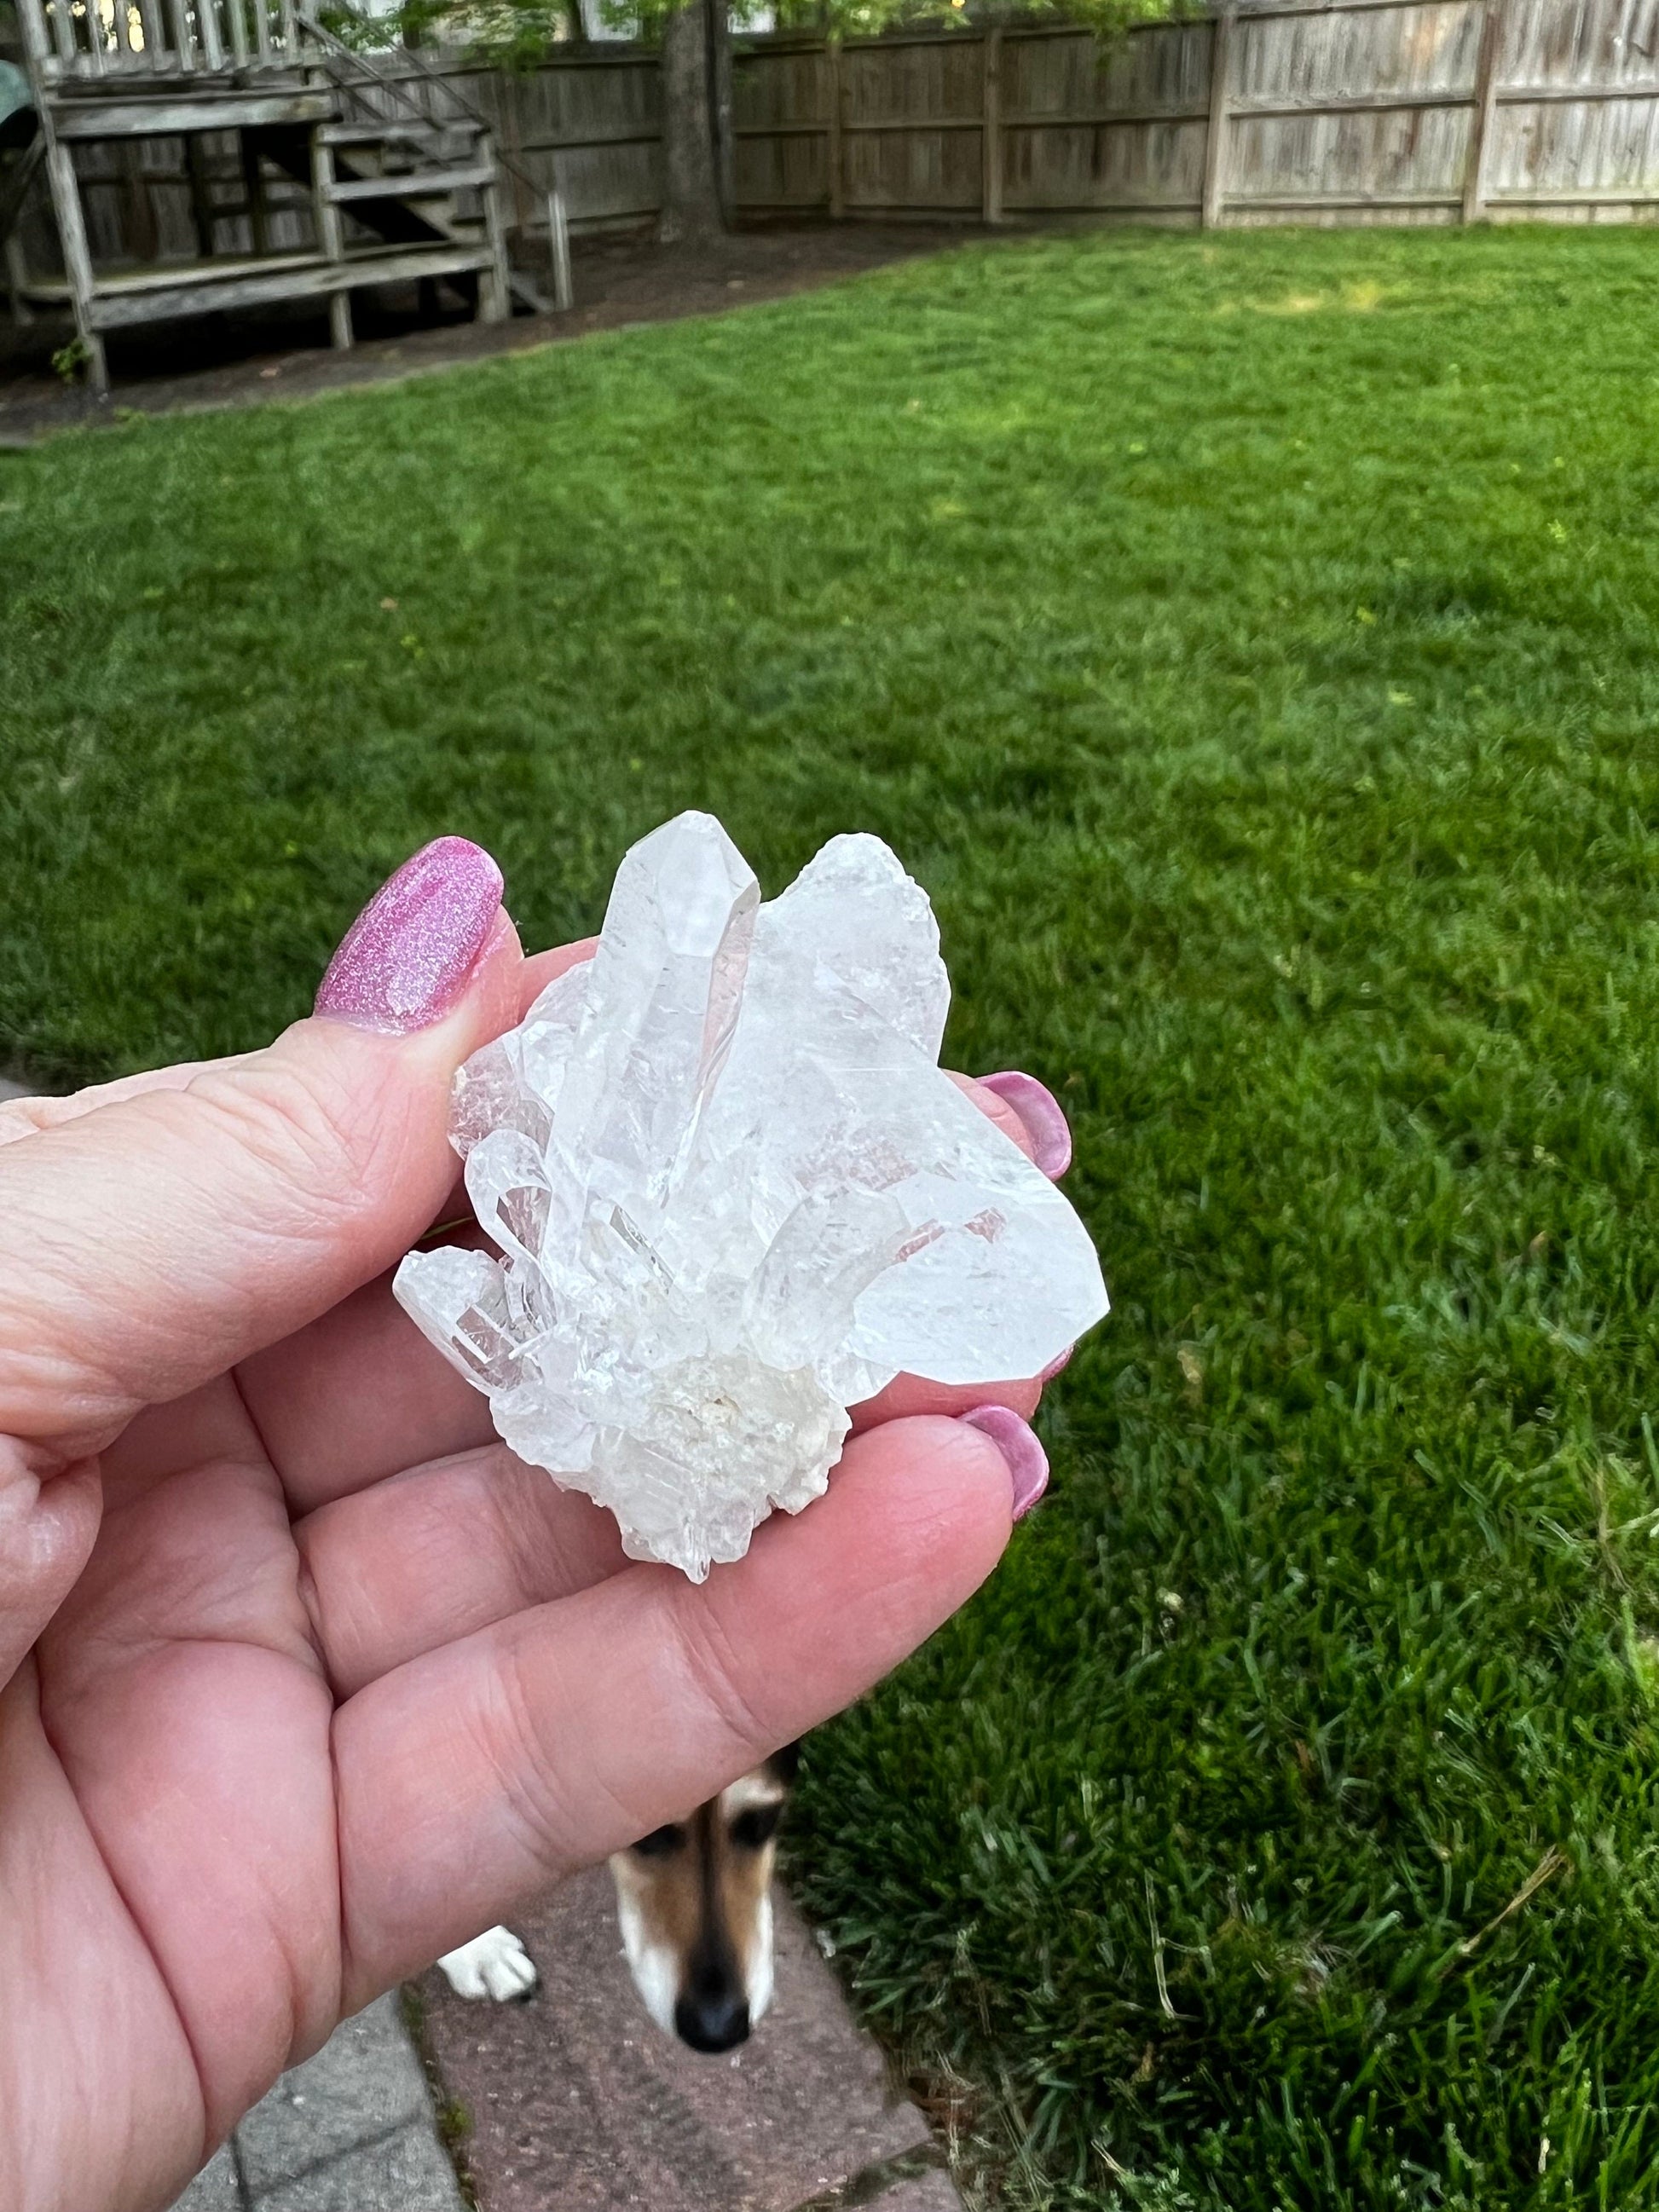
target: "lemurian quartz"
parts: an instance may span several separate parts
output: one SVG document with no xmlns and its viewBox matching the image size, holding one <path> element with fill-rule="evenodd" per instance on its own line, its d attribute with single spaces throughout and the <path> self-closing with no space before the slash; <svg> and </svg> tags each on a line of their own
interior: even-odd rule
<svg viewBox="0 0 1659 2212">
<path fill-rule="evenodd" d="M 738 1559 L 771 1509 L 796 1512 L 823 1491 L 849 1425 L 846 1409 L 904 1371 L 949 1383 L 1034 1375 L 1105 1313 L 1108 1302 L 1091 1241 L 1067 1201 L 937 1065 L 950 991 L 928 899 L 880 840 L 858 834 L 834 838 L 781 896 L 763 905 L 755 877 L 715 819 L 687 812 L 635 845 L 618 870 L 596 957 L 552 982 L 520 1026 L 473 1055 L 457 1076 L 451 1129 L 476 1214 L 501 1255 L 450 1247 L 410 1254 L 397 1273 L 396 1295 L 435 1345 L 489 1398 L 496 1429 L 513 1450 L 614 1512 L 629 1556 L 672 1563 L 701 1581 L 713 1562 Z"/>
</svg>

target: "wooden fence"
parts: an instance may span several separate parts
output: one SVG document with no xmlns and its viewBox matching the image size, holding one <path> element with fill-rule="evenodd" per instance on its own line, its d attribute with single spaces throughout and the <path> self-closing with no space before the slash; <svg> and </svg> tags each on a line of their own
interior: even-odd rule
<svg viewBox="0 0 1659 2212">
<path fill-rule="evenodd" d="M 738 198 L 745 209 L 878 216 L 948 216 L 989 222 L 1067 214 L 1170 222 L 1435 222 L 1469 219 L 1629 220 L 1659 218 L 1659 0 L 1260 0 L 1206 18 L 1139 28 L 1103 55 L 1087 33 L 1034 25 L 844 43 L 838 50 L 767 40 L 739 68 L 737 79 Z"/>
<path fill-rule="evenodd" d="M 1402 222 L 1659 220 L 1659 0 L 1252 0 L 1215 15 L 1139 28 L 1104 51 L 1086 31 L 1031 24 L 840 43 L 775 37 L 746 42 L 735 67 L 736 179 L 744 213 L 1009 222 L 1071 216 L 1167 223 Z M 479 70 L 455 55 L 397 53 L 378 66 L 416 89 L 423 75 L 454 76 L 493 121 L 504 152 L 544 190 L 556 179 L 578 234 L 647 222 L 659 208 L 660 116 L 656 58 L 635 46 L 556 50 L 539 70 L 512 76 Z M 185 257 L 198 252 L 204 223 L 219 252 L 247 251 L 246 185 L 234 140 L 160 140 L 86 149 L 94 253 L 105 259 Z M 306 194 L 295 189 L 273 245 L 300 244 L 310 218 Z M 538 194 L 522 192 L 518 220 L 532 229 L 545 221 Z M 49 215 L 36 210 L 31 252 L 50 252 Z"/>
</svg>

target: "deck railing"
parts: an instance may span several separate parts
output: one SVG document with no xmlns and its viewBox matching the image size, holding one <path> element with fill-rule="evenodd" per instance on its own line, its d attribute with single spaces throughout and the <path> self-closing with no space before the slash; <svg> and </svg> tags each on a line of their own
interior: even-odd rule
<svg viewBox="0 0 1659 2212">
<path fill-rule="evenodd" d="M 22 26 L 33 61 L 44 81 L 162 76 L 295 69 L 301 60 L 302 36 L 293 0 L 19 0 Z"/>
</svg>

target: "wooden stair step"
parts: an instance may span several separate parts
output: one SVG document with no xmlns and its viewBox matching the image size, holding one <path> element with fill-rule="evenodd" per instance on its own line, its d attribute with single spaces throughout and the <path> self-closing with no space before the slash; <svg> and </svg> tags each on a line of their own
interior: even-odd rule
<svg viewBox="0 0 1659 2212">
<path fill-rule="evenodd" d="M 424 145 L 434 131 L 453 126 L 434 125 L 426 125 L 410 123 L 388 122 L 381 124 L 326 123 L 319 134 L 324 145 L 345 148 L 367 146 L 382 143 L 402 143 L 413 145 Z"/>
<path fill-rule="evenodd" d="M 326 197 L 337 204 L 346 204 L 374 199 L 434 198 L 465 189 L 476 189 L 489 185 L 494 172 L 489 164 L 446 170 L 383 173 L 366 178 L 337 180 L 326 188 Z"/>
<path fill-rule="evenodd" d="M 338 112 L 338 93 L 311 89 L 288 89 L 262 93 L 173 94 L 164 98 L 78 100 L 53 102 L 52 118 L 58 139 L 75 142 L 145 136 L 167 136 L 322 122 Z"/>
</svg>

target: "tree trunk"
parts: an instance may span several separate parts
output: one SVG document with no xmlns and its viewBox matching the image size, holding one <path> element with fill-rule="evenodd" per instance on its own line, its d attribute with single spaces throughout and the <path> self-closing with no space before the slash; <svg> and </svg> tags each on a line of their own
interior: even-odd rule
<svg viewBox="0 0 1659 2212">
<path fill-rule="evenodd" d="M 703 243 L 721 234 L 725 228 L 716 116 L 718 46 L 724 31 L 724 0 L 690 0 L 668 15 L 664 25 L 660 62 L 664 119 L 664 203 L 658 235 L 665 242 Z M 719 31 L 713 21 L 718 9 Z"/>
</svg>

